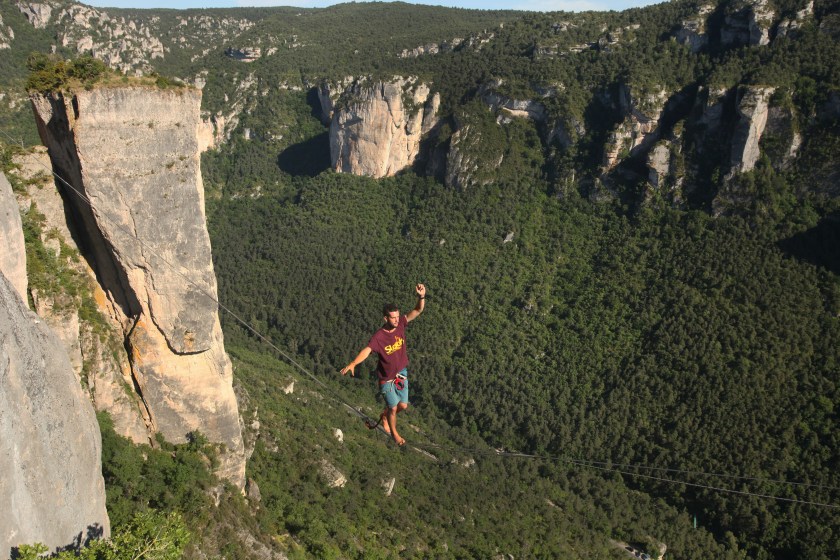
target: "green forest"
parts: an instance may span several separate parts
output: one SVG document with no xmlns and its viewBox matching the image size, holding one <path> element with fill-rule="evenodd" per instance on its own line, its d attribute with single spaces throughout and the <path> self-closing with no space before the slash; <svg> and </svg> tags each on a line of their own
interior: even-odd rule
<svg viewBox="0 0 840 560">
<path fill-rule="evenodd" d="M 701 2 L 679 1 L 620 12 L 549 13 L 474 11 L 393 3 L 343 4 L 324 9 L 240 9 L 223 12 L 255 23 L 235 41 L 196 59 L 188 49 L 155 64 L 161 75 L 177 78 L 208 70 L 202 108 L 209 114 L 223 112 L 244 81 L 258 85 L 244 94 L 239 123 L 227 141 L 201 156 L 209 226 L 225 333 L 246 423 L 258 417 L 261 428 L 246 472 L 262 494 L 258 503 L 220 486 L 211 473 L 215 450 L 200 434 L 186 446 L 135 447 L 115 434 L 107 417 L 101 417 L 109 511 L 116 532 L 138 530 L 137 512 L 176 513 L 173 532 L 181 536 L 181 519 L 193 540 L 179 542 L 188 558 L 254 558 L 259 547 L 297 558 L 628 558 L 623 542 L 658 557 L 664 543 L 669 558 L 831 559 L 840 549 L 840 193 L 837 187 L 840 122 L 832 107 L 840 90 L 840 3 L 815 0 L 810 21 L 783 37 L 781 20 L 794 18 L 805 2 L 775 0 L 769 45 L 728 44 L 712 32 L 753 4 L 728 0 L 712 4 L 708 44 L 697 52 L 675 39 L 677 29 L 700 9 Z M 330 170 L 328 126 L 323 125 L 315 88 L 324 80 L 417 76 L 441 95 L 441 124 L 424 142 L 425 160 L 393 177 L 373 180 Z M 398 449 L 379 431 L 369 431 L 347 404 L 374 418 L 381 408 L 370 358 L 352 379 L 338 374 L 380 325 L 382 304 L 395 301 L 405 313 L 415 305 L 413 286 L 420 281 L 428 288 L 426 311 L 408 327 L 412 407 L 399 420 L 408 445 Z M 645 155 L 625 154 L 614 171 L 603 171 L 604 147 L 624 118 L 621 100 L 625 89 L 638 97 L 666 90 L 660 133 L 677 164 L 679 188 L 657 190 L 647 181 Z M 739 95 L 751 86 L 774 87 L 769 105 L 787 118 L 788 130 L 765 135 L 755 169 L 727 179 Z M 465 122 L 478 133 L 471 149 L 484 184 L 450 189 L 429 163 Z M 488 83 L 511 99 L 540 99 L 548 121 L 502 120 L 481 98 Z M 396 55 L 427 43 L 493 36 L 484 44 L 410 58 Z M 23 83 L 39 59 L 17 53 L 0 61 L 8 83 Z M 221 54 L 223 47 L 278 47 L 278 53 L 246 65 Z M 30 116 L 0 112 L 0 129 L 32 139 Z M 713 131 L 702 113 L 710 91 L 723 90 L 722 125 Z M 31 29 L 20 35 L 30 51 L 48 52 L 49 39 Z M 138 16 L 165 28 L 171 11 L 113 11 Z M 549 122 L 575 130 L 569 143 L 547 141 Z M 322 466 L 332 465 L 348 478 L 343 488 L 329 488 Z M 795 157 L 787 159 L 785 140 L 795 132 L 803 139 Z M 53 269 L 36 250 L 29 266 Z M 7 23 L 21 18 L 5 5 L 0 12 Z"/>
</svg>

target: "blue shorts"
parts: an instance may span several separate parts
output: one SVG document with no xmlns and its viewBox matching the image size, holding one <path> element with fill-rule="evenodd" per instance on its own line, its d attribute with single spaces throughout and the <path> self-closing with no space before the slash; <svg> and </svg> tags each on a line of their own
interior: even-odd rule
<svg viewBox="0 0 840 560">
<path fill-rule="evenodd" d="M 402 402 L 408 404 L 409 386 L 406 369 L 396 375 L 403 377 L 402 378 L 403 389 L 398 389 L 395 383 L 401 380 L 399 379 L 386 382 L 380 386 L 380 391 L 384 397 L 387 405 L 390 409 L 396 407 Z"/>
</svg>

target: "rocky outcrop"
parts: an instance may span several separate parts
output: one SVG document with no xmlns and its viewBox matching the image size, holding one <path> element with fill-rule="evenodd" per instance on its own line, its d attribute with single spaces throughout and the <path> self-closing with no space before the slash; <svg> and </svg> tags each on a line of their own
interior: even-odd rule
<svg viewBox="0 0 840 560">
<path fill-rule="evenodd" d="M 101 468 L 101 438 L 94 412 L 71 369 L 60 342 L 45 324 L 25 306 L 19 295 L 4 276 L 0 274 L 0 419 L 0 501 L 5 506 L 0 509 L 0 558 L 8 558 L 13 546 L 42 542 L 52 549 L 86 541 L 89 537 L 109 537 L 110 526 L 105 507 L 105 491 Z"/>
<path fill-rule="evenodd" d="M 329 488 L 343 488 L 347 482 L 346 476 L 339 471 L 339 470 L 325 459 L 321 461 L 319 471 L 324 480 Z"/>
<path fill-rule="evenodd" d="M 78 257 L 78 251 L 62 252 L 55 250 L 55 257 L 66 272 L 74 275 L 100 309 L 95 318 L 89 314 L 83 319 L 78 313 L 81 306 L 80 294 L 71 295 L 64 292 L 52 293 L 45 290 L 31 290 L 37 313 L 52 328 L 64 345 L 72 366 L 87 390 L 96 410 L 108 412 L 118 433 L 137 443 L 150 443 L 152 435 L 147 427 L 151 422 L 145 407 L 139 397 L 131 388 L 133 384 L 131 369 L 123 342 L 124 337 L 122 325 L 106 312 L 107 296 L 97 281 L 96 273 L 86 260 Z M 80 238 L 73 221 L 72 208 L 66 204 L 51 178 L 44 174 L 52 166 L 46 148 L 40 147 L 15 158 L 18 172 L 27 186 L 26 196 L 20 202 L 36 212 L 42 224 L 42 243 L 49 248 L 76 247 L 76 239 Z"/>
<path fill-rule="evenodd" d="M 158 37 L 157 31 L 141 20 L 136 21 L 117 16 L 111 16 L 107 11 L 94 8 L 81 4 L 67 4 L 51 1 L 35 2 L 17 1 L 18 8 L 37 29 L 56 24 L 58 31 L 57 40 L 64 48 L 71 48 L 80 53 L 88 53 L 103 61 L 112 68 L 127 73 L 138 71 L 150 71 L 149 61 L 165 57 L 165 47 Z"/>
<path fill-rule="evenodd" d="M 586 132 L 585 126 L 581 120 L 573 116 L 566 116 L 568 117 L 555 119 L 552 126 L 547 129 L 545 144 L 549 145 L 556 141 L 562 149 L 567 149 L 577 142 Z"/>
<path fill-rule="evenodd" d="M 28 301 L 27 292 L 28 282 L 26 268 L 26 254 L 21 219 L 17 202 L 9 182 L 5 175 L 0 172 L 0 271 L 12 284 L 24 303 Z"/>
<path fill-rule="evenodd" d="M 450 188 L 463 191 L 470 187 L 488 184 L 493 180 L 489 177 L 484 176 L 479 165 L 480 160 L 475 154 L 481 142 L 481 136 L 478 132 L 473 130 L 473 125 L 465 124 L 453 133 L 450 139 L 450 145 L 446 159 L 444 184 Z"/>
<path fill-rule="evenodd" d="M 683 191 L 684 175 L 684 163 L 679 152 L 681 145 L 679 137 L 659 141 L 648 153 L 646 162 L 648 170 L 648 184 L 647 199 L 655 198 L 661 200 L 674 207 L 681 207 L 684 203 Z"/>
<path fill-rule="evenodd" d="M 331 123 L 335 113 L 335 109 L 339 99 L 344 93 L 357 79 L 352 76 L 348 76 L 340 80 L 334 81 L 324 81 L 319 84 L 316 89 L 321 110 L 321 120 L 323 124 L 328 125 Z"/>
<path fill-rule="evenodd" d="M 38 29 L 43 29 L 48 25 L 51 19 L 53 9 L 56 4 L 55 2 L 17 2 L 17 6 L 21 12 L 34 27 Z"/>
<path fill-rule="evenodd" d="M 465 43 L 463 38 L 454 38 L 449 41 L 443 41 L 439 43 L 430 43 L 411 49 L 405 49 L 398 54 L 398 58 L 416 58 L 425 55 L 431 55 L 453 51 Z"/>
<path fill-rule="evenodd" d="M 12 28 L 8 26 L 4 25 L 3 20 L 1 15 L 0 17 L 0 50 L 7 49 L 11 48 L 11 43 L 14 39 L 15 36 Z"/>
<path fill-rule="evenodd" d="M 244 62 L 252 62 L 258 59 L 263 55 L 260 47 L 246 47 L 236 48 L 230 47 L 225 50 L 225 55 L 236 60 Z"/>
<path fill-rule="evenodd" d="M 439 101 L 439 94 L 432 95 L 429 87 L 413 78 L 397 78 L 391 82 L 356 80 L 341 95 L 333 115 L 330 127 L 330 145 L 332 166 L 336 171 L 379 178 L 392 175 L 412 165 L 419 154 L 420 142 L 424 132 L 432 128 L 436 122 L 435 114 Z"/>
<path fill-rule="evenodd" d="M 681 24 L 674 35 L 678 43 L 688 45 L 692 53 L 696 53 L 702 50 L 708 43 L 709 39 L 706 26 L 708 17 L 714 10 L 714 6 L 710 4 L 705 4 L 700 6 L 697 14 L 693 17 L 682 20 Z"/>
<path fill-rule="evenodd" d="M 611 170 L 624 158 L 646 150 L 659 138 L 658 123 L 668 97 L 664 89 L 649 91 L 635 91 L 629 86 L 621 84 L 618 94 L 618 104 L 620 113 L 624 115 L 624 120 L 613 129 L 605 146 L 602 167 L 603 173 Z"/>
<path fill-rule="evenodd" d="M 237 86 L 231 95 L 225 94 L 225 111 L 210 115 L 204 115 L 198 129 L 199 145 L 199 150 L 204 151 L 209 148 L 219 146 L 228 140 L 239 125 L 241 115 L 246 114 L 254 107 L 254 97 L 257 81 L 254 75 L 250 73 L 240 78 L 233 79 Z"/>
<path fill-rule="evenodd" d="M 392 494 L 395 486 L 396 480 L 395 476 L 388 479 L 383 479 L 381 483 L 386 497 L 390 497 Z"/>
<path fill-rule="evenodd" d="M 769 98 L 776 88 L 751 86 L 744 89 L 737 104 L 738 121 L 732 135 L 730 174 L 744 172 L 752 170 L 760 155 L 760 148 L 759 144 L 767 122 Z"/>
<path fill-rule="evenodd" d="M 576 142 L 579 137 L 585 134 L 585 129 L 581 120 L 571 115 L 565 115 L 557 117 L 551 117 L 543 101 L 535 99 L 515 99 L 504 95 L 497 90 L 503 85 L 501 79 L 495 79 L 479 88 L 478 95 L 491 110 L 499 114 L 497 120 L 500 124 L 509 122 L 514 118 L 526 118 L 532 120 L 538 125 L 544 145 L 548 146 L 555 142 L 563 149 L 567 149 Z M 534 93 L 543 99 L 557 96 L 564 87 L 561 83 L 537 89 Z"/>
<path fill-rule="evenodd" d="M 725 105 L 727 98 L 730 94 L 730 90 L 724 87 L 719 87 L 705 88 L 702 85 L 697 94 L 699 116 L 698 119 L 698 124 L 706 130 L 713 130 L 718 128 L 722 123 Z"/>
<path fill-rule="evenodd" d="M 798 11 L 793 18 L 787 18 L 781 21 L 777 27 L 776 36 L 779 37 L 786 37 L 799 31 L 805 24 L 813 19 L 814 13 L 814 4 L 813 0 L 809 0 L 803 9 Z"/>
<path fill-rule="evenodd" d="M 499 93 L 496 89 L 502 85 L 500 80 L 495 80 L 481 87 L 478 92 L 483 101 L 494 111 L 499 111 L 509 116 L 523 118 L 528 118 L 538 122 L 545 122 L 547 114 L 544 104 L 538 101 L 531 99 L 519 100 L 510 98 Z"/>
<path fill-rule="evenodd" d="M 767 121 L 761 143 L 762 150 L 768 154 L 773 165 L 776 169 L 784 169 L 794 160 L 802 144 L 803 139 L 798 127 L 797 116 L 792 107 L 775 106 L 771 105 L 768 110 Z"/>
<path fill-rule="evenodd" d="M 770 41 L 769 33 L 775 16 L 770 0 L 747 0 L 734 5 L 742 8 L 725 15 L 721 30 L 721 43 L 728 46 L 747 45 L 767 45 Z"/>
<path fill-rule="evenodd" d="M 664 180 L 668 175 L 670 171 L 670 151 L 667 145 L 662 144 L 658 144 L 648 153 L 647 163 L 649 170 L 649 183 L 655 188 L 661 186 Z"/>
<path fill-rule="evenodd" d="M 186 442 L 189 432 L 198 431 L 226 447 L 219 474 L 242 488 L 244 484 L 244 456 L 230 362 L 224 350 L 216 299 L 216 285 L 204 215 L 203 188 L 200 177 L 198 140 L 200 92 L 193 90 L 162 90 L 134 87 L 82 90 L 72 95 L 32 96 L 41 138 L 48 147 L 54 169 L 87 199 L 62 185 L 81 240 L 81 251 L 90 262 L 103 289 L 101 306 L 121 328 L 130 366 L 131 384 L 144 406 L 149 429 L 176 443 Z"/>
<path fill-rule="evenodd" d="M 21 202 L 31 211 L 36 212 L 42 224 L 41 242 L 50 250 L 54 250 L 54 257 L 67 274 L 73 273 L 84 288 L 73 294 L 37 289 L 30 291 L 37 313 L 52 328 L 64 345 L 73 369 L 87 389 L 96 409 L 110 413 L 116 431 L 137 443 L 149 443 L 150 435 L 147 430 L 148 418 L 144 416 L 145 408 L 130 388 L 132 384 L 131 369 L 123 346 L 121 325 L 105 314 L 99 313 L 95 319 L 90 313 L 83 319 L 78 312 L 81 306 L 80 291 L 88 292 L 94 301 L 105 302 L 107 298 L 97 282 L 95 273 L 88 263 L 75 252 L 60 251 L 61 247 L 74 247 L 76 237 L 71 231 L 74 225 L 66 210 L 64 201 L 51 180 L 45 176 L 45 170 L 50 170 L 50 161 L 45 149 L 38 149 L 15 158 L 18 172 L 25 181 L 27 191 Z"/>
</svg>

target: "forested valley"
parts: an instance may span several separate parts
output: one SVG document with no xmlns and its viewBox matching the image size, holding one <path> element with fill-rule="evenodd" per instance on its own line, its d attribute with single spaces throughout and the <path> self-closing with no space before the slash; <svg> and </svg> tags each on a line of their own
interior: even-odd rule
<svg viewBox="0 0 840 560">
<path fill-rule="evenodd" d="M 102 426 L 113 526 L 127 525 L 136 510 L 179 511 L 221 558 L 251 558 L 241 534 L 250 531 L 290 558 L 628 558 L 625 542 L 655 557 L 687 558 L 830 559 L 840 550 L 840 208 L 838 178 L 840 62 L 840 2 L 814 1 L 809 20 L 785 36 L 779 29 L 807 6 L 795 0 L 766 1 L 775 14 L 767 45 L 716 40 L 711 32 L 757 3 L 729 0 L 708 4 L 709 41 L 698 49 L 676 40 L 677 30 L 706 4 L 683 0 L 615 13 L 534 13 L 455 10 L 397 3 L 347 4 L 325 9 L 235 10 L 256 21 L 234 47 L 293 37 L 301 46 L 246 64 L 216 52 L 190 60 L 187 53 L 159 62 L 161 75 L 186 76 L 205 69 L 204 108 L 212 115 L 241 100 L 238 123 L 225 142 L 201 155 L 207 210 L 227 350 L 232 358 L 246 425 L 258 418 L 259 432 L 246 474 L 261 489 L 258 504 L 228 491 L 220 505 L 188 488 L 210 486 L 200 465 L 213 462 L 201 443 L 164 452 L 140 470 L 130 459 L 141 452 Z M 350 76 L 384 77 L 416 75 L 441 95 L 441 125 L 425 139 L 418 164 L 391 177 L 377 179 L 334 172 L 316 86 Z M 399 418 L 409 445 L 398 449 L 379 432 L 369 431 L 344 402 L 375 418 L 381 407 L 370 359 L 353 378 L 338 374 L 381 324 L 382 304 L 395 301 L 405 313 L 415 305 L 413 286 L 420 281 L 429 289 L 426 310 L 408 329 L 412 408 Z M 726 91 L 721 120 L 735 123 L 744 90 L 773 87 L 769 103 L 787 116 L 790 130 L 766 134 L 753 170 L 733 173 L 730 162 L 732 123 L 713 133 L 702 110 L 711 91 Z M 620 101 L 625 90 L 636 100 L 668 92 L 659 123 L 672 166 L 666 182 L 652 186 L 644 153 L 626 147 L 613 167 L 604 164 L 606 148 L 629 113 Z M 434 163 L 467 123 L 478 139 L 470 148 L 477 170 L 468 186 L 449 186 Z M 507 99 L 539 99 L 547 119 L 507 118 L 484 100 L 488 85 Z M 412 57 L 396 56 L 406 48 L 468 36 L 465 47 Z M 343 488 L 330 488 L 321 468 L 328 462 L 347 477 Z M 546 141 L 548 122 L 563 122 L 571 139 Z M 3 121 L 8 130 L 26 131 L 26 120 L 17 114 Z M 786 151 L 793 130 L 803 139 L 794 157 Z M 200 543 L 187 553 L 202 558 Z"/>
</svg>

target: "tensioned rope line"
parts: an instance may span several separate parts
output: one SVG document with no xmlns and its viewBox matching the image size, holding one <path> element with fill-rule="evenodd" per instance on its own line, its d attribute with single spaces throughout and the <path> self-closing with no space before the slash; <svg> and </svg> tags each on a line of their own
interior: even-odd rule
<svg viewBox="0 0 840 560">
<path fill-rule="evenodd" d="M 607 472 L 617 473 L 629 476 L 721 492 L 755 497 L 835 509 L 840 509 L 840 505 L 831 503 L 819 502 L 766 494 L 726 488 L 632 472 L 615 468 L 610 468 L 608 463 L 575 459 L 560 456 L 542 455 L 508 451 L 482 449 L 445 446 L 431 442 L 432 443 L 411 444 L 416 447 L 447 450 L 452 453 L 463 452 L 480 455 L 541 460 L 549 462 L 564 462 Z M 649 467 L 638 465 L 616 465 L 618 467 L 629 468 L 653 469 L 681 473 L 687 473 L 711 476 L 718 476 L 705 473 L 663 468 Z M 757 479 L 750 477 L 739 477 L 745 480 L 757 480 L 767 482 L 780 482 L 784 484 L 799 484 L 809 486 L 823 486 L 821 485 L 808 485 L 804 483 L 792 483 L 785 481 L 773 481 L 766 479 Z M 723 475 L 732 478 L 740 478 L 733 475 Z"/>
<path fill-rule="evenodd" d="M 689 474 L 749 481 L 775 483 L 785 485 L 840 490 L 832 486 L 748 477 L 736 475 L 720 474 L 627 464 L 614 464 L 606 462 L 582 460 L 556 456 L 545 456 L 523 453 L 460 448 L 454 448 L 430 442 L 426 444 L 415 444 L 416 447 L 429 447 L 456 452 L 464 452 L 491 456 L 512 457 L 567 463 L 599 470 L 683 485 L 730 493 L 831 508 L 840 508 L 840 505 L 808 501 L 765 494 L 761 494 L 687 482 L 620 470 L 609 466 L 671 472 L 677 474 Z M 309 371 L 238 315 L 226 306 L 167 259 L 163 257 L 150 245 L 139 238 L 127 228 L 104 213 L 98 214 L 133 239 L 158 258 L 179 276 L 216 304 L 244 327 L 317 384 L 326 389 L 331 388 Z M 46 170 L 92 208 L 92 203 L 88 197 L 52 169 L 38 161 Z M 341 404 L 365 421 L 373 419 L 340 397 L 333 391 L 328 391 L 327 395 Z M 3 135 L 15 142 L 5 131 L 0 130 Z"/>
<path fill-rule="evenodd" d="M 176 266 L 123 225 L 103 212 L 98 214 L 125 234 L 132 238 L 164 263 L 179 276 L 233 317 L 242 325 L 314 381 L 326 389 L 330 389 L 324 382 L 312 374 L 270 340 L 259 332 L 237 314 L 223 304 L 215 297 L 181 271 L 179 266 Z M 37 162 L 59 181 L 70 189 L 92 209 L 93 205 L 89 198 L 54 170 L 49 168 L 41 160 Z M 339 398 L 340 402 L 365 420 L 372 419 L 348 403 Z M 15 142 L 5 131 L 0 130 L 5 137 Z"/>
</svg>

